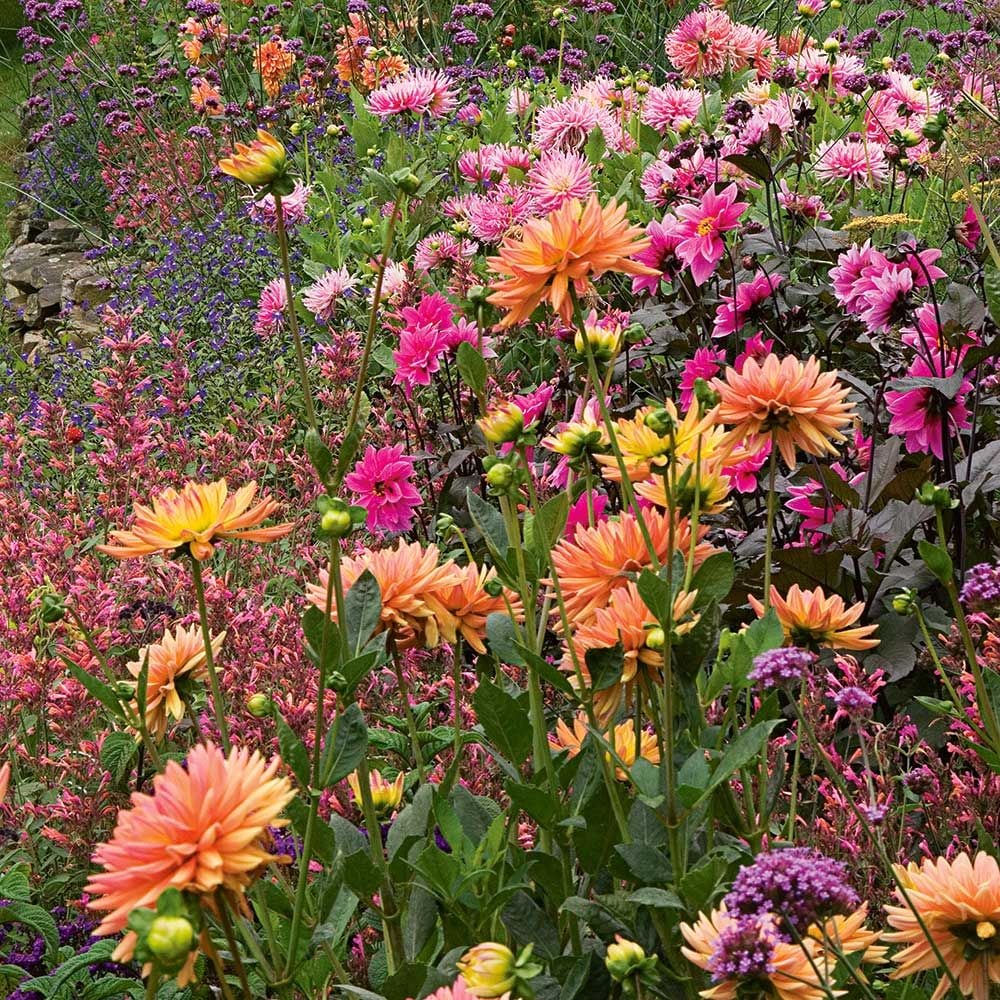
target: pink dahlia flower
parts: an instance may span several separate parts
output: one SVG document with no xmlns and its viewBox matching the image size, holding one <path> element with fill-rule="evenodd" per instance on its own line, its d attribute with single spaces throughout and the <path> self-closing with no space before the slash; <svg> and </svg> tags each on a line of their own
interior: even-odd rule
<svg viewBox="0 0 1000 1000">
<path fill-rule="evenodd" d="M 733 55 L 732 39 L 734 23 L 725 12 L 717 10 L 699 10 L 686 15 L 666 37 L 664 45 L 667 56 L 676 68 L 685 76 L 700 78 L 721 74 L 727 67 Z"/>
<path fill-rule="evenodd" d="M 876 188 L 887 180 L 890 170 L 882 147 L 874 142 L 851 138 L 821 142 L 817 149 L 814 167 L 817 177 L 828 182 L 847 181 Z"/>
<path fill-rule="evenodd" d="M 403 445 L 397 445 L 377 449 L 370 445 L 363 456 L 344 480 L 345 485 L 356 494 L 358 504 L 367 510 L 367 527 L 374 532 L 401 532 L 409 530 L 413 523 L 413 512 L 421 503 L 420 495 L 413 485 L 414 467 L 409 457 L 403 455 Z"/>
<path fill-rule="evenodd" d="M 291 193 L 282 197 L 282 205 L 284 220 L 287 227 L 294 227 L 306 220 L 308 200 L 311 188 L 297 181 Z M 249 213 L 252 219 L 259 224 L 265 225 L 273 231 L 277 228 L 275 203 L 273 195 L 267 194 L 251 203 Z"/>
<path fill-rule="evenodd" d="M 682 238 L 677 248 L 677 256 L 689 266 L 696 285 L 704 284 L 714 271 L 725 250 L 722 234 L 735 229 L 744 210 L 748 207 L 748 203 L 736 201 L 739 193 L 736 183 L 731 183 L 719 195 L 712 191 L 707 191 L 698 205 L 680 205 L 676 210 L 676 215 L 681 219 L 676 231 Z"/>
<path fill-rule="evenodd" d="M 661 132 L 671 129 L 677 129 L 684 124 L 690 125 L 697 119 L 702 107 L 702 96 L 698 90 L 669 85 L 651 88 L 645 97 L 640 118 L 644 123 Z"/>
<path fill-rule="evenodd" d="M 332 319 L 337 303 L 359 284 L 359 279 L 350 275 L 345 266 L 340 268 L 327 270 L 325 274 L 313 284 L 307 287 L 303 294 L 303 303 L 318 320 L 328 322 Z"/>
<path fill-rule="evenodd" d="M 537 212 L 542 216 L 558 209 L 569 199 L 576 199 L 584 203 L 595 190 L 591 164 L 580 152 L 557 150 L 544 152 L 527 173 L 527 189 L 535 200 Z"/>
<path fill-rule="evenodd" d="M 946 399 L 931 387 L 920 387 L 903 390 L 889 390 L 885 397 L 888 410 L 892 418 L 889 425 L 889 433 L 904 435 L 907 450 L 931 453 L 939 459 L 944 459 L 944 434 L 952 435 L 969 427 L 969 413 L 964 401 L 971 391 L 971 382 L 966 377 L 953 399 Z M 908 378 L 948 378 L 958 370 L 959 355 L 952 351 L 943 364 L 938 356 L 934 355 L 931 363 L 921 357 L 915 359 L 906 373 Z"/>
<path fill-rule="evenodd" d="M 457 95 L 448 76 L 440 71 L 416 70 L 395 79 L 372 92 L 368 99 L 368 108 L 374 114 L 382 118 L 408 114 L 418 117 L 426 115 L 436 118 L 443 117 L 453 110 L 457 103 Z"/>
<path fill-rule="evenodd" d="M 284 279 L 280 277 L 268 283 L 261 292 L 254 327 L 255 332 L 260 336 L 272 336 L 283 328 L 285 321 L 285 311 L 287 307 L 287 297 Z"/>
<path fill-rule="evenodd" d="M 726 359 L 725 351 L 717 351 L 710 348 L 698 348 L 692 357 L 684 362 L 682 374 L 679 385 L 681 406 L 686 411 L 691 405 L 694 394 L 694 387 L 696 380 L 700 378 L 708 382 L 719 374 Z"/>
<path fill-rule="evenodd" d="M 647 225 L 646 233 L 651 241 L 649 247 L 634 254 L 634 259 L 660 271 L 661 275 L 643 275 L 632 277 L 632 293 L 646 292 L 651 295 L 656 294 L 663 279 L 670 281 L 680 264 L 675 252 L 682 238 L 677 232 L 678 222 L 674 216 L 667 215 L 662 223 L 654 220 Z"/>
<path fill-rule="evenodd" d="M 397 366 L 393 382 L 401 386 L 408 399 L 415 386 L 429 386 L 433 374 L 439 370 L 441 358 L 448 349 L 454 333 L 454 315 L 452 307 L 446 298 L 438 293 L 425 295 L 415 307 L 404 307 L 401 312 L 404 325 L 398 350 L 392 353 Z"/>
<path fill-rule="evenodd" d="M 772 298 L 776 290 L 784 280 L 783 275 L 761 272 L 750 281 L 737 284 L 733 296 L 722 296 L 722 303 L 717 307 L 714 324 L 713 337 L 717 338 L 724 337 L 741 330 L 749 318 L 751 318 L 758 306 Z"/>
</svg>

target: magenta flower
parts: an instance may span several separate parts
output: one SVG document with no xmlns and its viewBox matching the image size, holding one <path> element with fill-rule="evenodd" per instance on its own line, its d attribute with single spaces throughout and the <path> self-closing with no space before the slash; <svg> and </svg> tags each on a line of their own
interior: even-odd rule
<svg viewBox="0 0 1000 1000">
<path fill-rule="evenodd" d="M 414 467 L 409 457 L 403 455 L 403 445 L 397 445 L 377 449 L 370 445 L 350 474 L 345 477 L 344 484 L 357 495 L 357 503 L 367 511 L 367 526 L 372 532 L 404 532 L 412 527 L 414 510 L 420 505 L 421 499 L 412 482 Z"/>
<path fill-rule="evenodd" d="M 725 251 L 722 235 L 736 227 L 744 210 L 748 207 L 748 203 L 737 201 L 738 189 L 736 183 L 731 183 L 719 194 L 709 190 L 704 194 L 699 205 L 681 205 L 675 211 L 681 221 L 675 232 L 682 238 L 677 247 L 677 256 L 690 267 L 696 285 L 701 285 L 711 276 Z"/>
<path fill-rule="evenodd" d="M 963 400 L 971 393 L 971 382 L 966 377 L 954 399 L 947 400 L 930 387 L 888 391 L 885 396 L 887 408 L 892 417 L 889 426 L 889 433 L 904 435 L 907 451 L 930 453 L 940 459 L 944 457 L 943 441 L 946 432 L 950 435 L 969 427 L 969 412 Z M 952 351 L 943 364 L 938 354 L 932 356 L 933 365 L 921 357 L 915 359 L 906 373 L 908 378 L 947 378 L 957 371 L 960 358 Z"/>
<path fill-rule="evenodd" d="M 260 296 L 254 330 L 260 336 L 264 337 L 273 335 L 282 329 L 285 321 L 285 311 L 287 307 L 287 297 L 284 279 L 279 277 L 268 283 L 263 289 Z"/>
<path fill-rule="evenodd" d="M 695 351 L 694 356 L 684 362 L 682 375 L 679 386 L 681 406 L 686 411 L 690 406 L 692 401 L 695 381 L 700 378 L 709 381 L 714 377 L 718 375 L 726 359 L 725 351 L 716 351 L 710 348 L 700 348 Z"/>
<path fill-rule="evenodd" d="M 757 307 L 771 298 L 784 279 L 782 275 L 761 272 L 750 281 L 737 284 L 733 296 L 722 296 L 722 302 L 716 310 L 713 338 L 725 337 L 742 329 L 748 319 L 752 317 Z"/>
<path fill-rule="evenodd" d="M 382 118 L 406 114 L 420 117 L 426 114 L 436 118 L 444 117 L 457 105 L 457 94 L 451 86 L 451 80 L 441 71 L 417 70 L 395 79 L 369 94 L 368 108 L 372 113 Z"/>
<path fill-rule="evenodd" d="M 452 306 L 443 295 L 436 293 L 432 295 L 425 295 L 415 307 L 404 307 L 400 312 L 405 325 L 401 334 L 399 349 L 392 353 L 397 366 L 393 382 L 402 386 L 405 394 L 409 399 L 415 386 L 426 386 L 430 384 L 431 376 L 439 370 L 442 355 L 448 350 L 454 336 L 454 316 Z"/>
<path fill-rule="evenodd" d="M 660 276 L 640 275 L 632 278 L 632 293 L 646 292 L 652 295 L 658 291 L 662 279 L 671 280 L 674 272 L 679 263 L 675 252 L 682 238 L 678 232 L 678 222 L 674 216 L 667 215 L 662 223 L 654 220 L 647 225 L 646 233 L 651 241 L 650 246 L 634 254 L 634 259 L 662 272 Z"/>
</svg>

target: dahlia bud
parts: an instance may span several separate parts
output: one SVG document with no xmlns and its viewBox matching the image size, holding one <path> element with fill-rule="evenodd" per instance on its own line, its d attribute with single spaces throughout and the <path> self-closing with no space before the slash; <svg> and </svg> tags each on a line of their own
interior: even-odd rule
<svg viewBox="0 0 1000 1000">
<path fill-rule="evenodd" d="M 467 292 L 468 301 L 475 306 L 485 305 L 489 294 L 489 289 L 482 285 L 474 285 L 469 288 Z"/>
<path fill-rule="evenodd" d="M 405 779 L 405 773 L 401 771 L 391 783 L 385 780 L 378 769 L 374 769 L 369 772 L 369 786 L 375 812 L 380 818 L 388 816 L 397 809 L 402 799 Z M 350 774 L 347 779 L 356 803 L 361 801 L 360 779 L 356 770 Z"/>
<path fill-rule="evenodd" d="M 403 192 L 409 195 L 413 195 L 418 191 L 421 182 L 419 178 L 408 166 L 394 172 L 390 178 L 394 185 Z"/>
<path fill-rule="evenodd" d="M 345 537 L 351 531 L 353 524 L 350 514 L 347 510 L 337 509 L 326 510 L 321 518 L 320 527 L 324 534 L 337 538 Z"/>
<path fill-rule="evenodd" d="M 840 42 L 836 39 L 832 37 L 828 37 L 822 44 L 823 51 L 829 54 L 836 54 L 840 49 Z"/>
<path fill-rule="evenodd" d="M 664 648 L 666 636 L 664 630 L 659 627 L 654 627 L 647 630 L 645 641 L 645 646 L 651 650 L 658 651 Z"/>
<path fill-rule="evenodd" d="M 952 499 L 950 492 L 946 487 L 939 487 L 930 482 L 925 482 L 916 493 L 916 498 L 918 502 L 926 506 L 933 507 L 942 511 L 952 509 L 958 505 L 958 501 Z"/>
<path fill-rule="evenodd" d="M 711 388 L 708 382 L 702 378 L 696 378 L 693 388 L 694 392 L 694 396 L 703 412 L 710 410 L 719 404 L 721 398 L 719 394 Z"/>
<path fill-rule="evenodd" d="M 898 614 L 905 616 L 910 616 L 916 613 L 919 608 L 919 599 L 916 590 L 910 588 L 906 588 L 892 598 L 891 605 L 893 610 Z"/>
<path fill-rule="evenodd" d="M 256 692 L 247 699 L 246 706 L 248 713 L 256 718 L 263 718 L 268 716 L 272 713 L 273 703 L 269 696 L 261 692 Z"/>
<path fill-rule="evenodd" d="M 287 161 L 285 148 L 280 141 L 263 129 L 258 129 L 256 139 L 249 144 L 236 143 L 235 152 L 230 156 L 219 161 L 218 166 L 222 172 L 251 185 L 271 187 L 281 194 L 289 193 L 293 186 L 287 175 Z"/>
<path fill-rule="evenodd" d="M 182 916 L 158 916 L 152 921 L 146 936 L 146 943 L 153 956 L 166 967 L 175 966 L 183 961 L 190 952 L 195 941 L 195 929 L 187 918 Z"/>
<path fill-rule="evenodd" d="M 647 956 L 640 945 L 624 938 L 620 935 L 616 935 L 614 943 L 608 946 L 606 954 L 605 965 L 612 978 L 617 982 L 627 984 L 636 977 L 647 983 L 652 977 L 657 960 L 655 956 Z"/>
<path fill-rule="evenodd" d="M 644 425 L 655 432 L 658 436 L 665 437 L 675 430 L 676 426 L 675 420 L 669 411 L 665 408 L 661 407 L 650 412 L 644 417 Z"/>
<path fill-rule="evenodd" d="M 297 136 L 302 132 L 302 126 L 300 122 L 293 122 L 289 128 L 290 134 Z"/>
<path fill-rule="evenodd" d="M 482 585 L 485 592 L 491 597 L 495 598 L 500 597 L 503 592 L 503 584 L 501 580 L 495 576 L 487 579 Z"/>
<path fill-rule="evenodd" d="M 516 980 L 515 957 L 512 951 L 504 945 L 493 942 L 485 942 L 474 947 L 465 953 L 456 964 L 467 989 L 473 996 L 481 998 L 492 998 L 499 997 L 511 990 Z"/>
<path fill-rule="evenodd" d="M 524 413 L 516 403 L 506 402 L 489 411 L 486 416 L 478 420 L 478 425 L 486 440 L 495 445 L 516 442 L 524 430 Z"/>
<path fill-rule="evenodd" d="M 502 462 L 497 462 L 486 472 L 486 479 L 489 486 L 498 491 L 504 491 L 509 489 L 514 484 L 516 477 L 514 468 L 509 464 Z"/>
<path fill-rule="evenodd" d="M 64 600 L 61 594 L 49 593 L 45 593 L 41 600 L 41 610 L 40 615 L 41 621 L 47 624 L 54 624 L 62 620 L 65 616 L 66 612 Z"/>
</svg>

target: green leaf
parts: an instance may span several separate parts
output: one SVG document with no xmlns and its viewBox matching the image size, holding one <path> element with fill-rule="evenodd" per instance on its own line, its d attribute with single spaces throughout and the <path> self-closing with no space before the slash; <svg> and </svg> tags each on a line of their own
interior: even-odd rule
<svg viewBox="0 0 1000 1000">
<path fill-rule="evenodd" d="M 611 687 L 620 681 L 624 670 L 624 645 L 619 641 L 614 647 L 591 649 L 586 651 L 585 658 L 586 666 L 591 679 L 590 684 L 593 691 L 600 691 Z"/>
<path fill-rule="evenodd" d="M 550 552 L 563 534 L 569 511 L 569 497 L 564 490 L 554 496 L 540 507 L 530 522 L 531 530 L 525 525 L 526 546 L 533 552 L 540 567 L 548 566 Z"/>
<path fill-rule="evenodd" d="M 482 680 L 473 697 L 473 704 L 480 724 L 487 737 L 502 754 L 518 766 L 526 760 L 531 750 L 532 742 L 532 729 L 528 713 L 520 701 L 488 680 Z"/>
<path fill-rule="evenodd" d="M 590 133 L 587 139 L 584 151 L 589 161 L 593 164 L 599 164 L 604 157 L 607 147 L 606 140 L 602 129 L 597 125 Z"/>
<path fill-rule="evenodd" d="M 773 182 L 774 176 L 769 162 L 762 157 L 743 154 L 732 154 L 722 158 L 727 162 L 730 162 L 741 170 L 766 184 Z"/>
<path fill-rule="evenodd" d="M 349 650 L 358 655 L 372 636 L 379 621 L 382 609 L 381 591 L 377 580 L 367 568 L 351 586 L 344 599 L 345 635 Z"/>
<path fill-rule="evenodd" d="M 644 887 L 633 892 L 627 898 L 628 902 L 657 909 L 672 909 L 683 910 L 687 907 L 676 893 L 662 888 L 654 887 Z"/>
<path fill-rule="evenodd" d="M 552 959 L 560 953 L 559 935 L 555 925 L 542 908 L 524 891 L 519 891 L 514 894 L 501 911 L 501 917 L 504 928 L 511 934 L 517 944 L 522 947 L 528 944 L 533 944 L 537 955 Z"/>
<path fill-rule="evenodd" d="M 530 785 L 508 781 L 504 787 L 513 804 L 534 820 L 544 829 L 551 829 L 558 816 L 558 808 L 551 795 L 543 789 Z"/>
<path fill-rule="evenodd" d="M 112 732 L 107 735 L 101 747 L 100 754 L 101 766 L 111 773 L 115 782 L 119 783 L 128 775 L 132 762 L 136 756 L 137 746 L 136 740 L 129 733 L 119 732 Z"/>
<path fill-rule="evenodd" d="M 720 552 L 709 557 L 694 574 L 690 590 L 698 590 L 698 604 L 701 605 L 713 600 L 719 603 L 723 602 L 732 588 L 735 577 L 735 566 L 733 556 L 727 552 Z"/>
<path fill-rule="evenodd" d="M 761 751 L 766 743 L 771 732 L 782 720 L 774 719 L 758 723 L 740 733 L 725 750 L 720 761 L 712 772 L 712 776 L 699 800 L 704 799 L 708 794 L 727 780 L 738 770 L 755 758 Z"/>
<path fill-rule="evenodd" d="M 111 687 L 70 660 L 63 658 L 71 675 L 84 686 L 87 691 L 111 712 L 113 716 L 123 722 L 127 720 L 118 695 Z"/>
<path fill-rule="evenodd" d="M 459 344 L 457 352 L 457 364 L 460 376 L 465 383 L 477 396 L 481 396 L 485 390 L 487 375 L 487 365 L 482 355 L 470 342 L 464 341 Z"/>
<path fill-rule="evenodd" d="M 326 483 L 333 464 L 333 454 L 323 441 L 317 430 L 310 428 L 305 435 L 304 444 L 307 455 L 316 470 L 321 482 Z"/>
<path fill-rule="evenodd" d="M 367 850 L 359 850 L 346 857 L 343 864 L 344 881 L 352 891 L 364 898 L 371 898 L 379 889 L 381 885 L 381 874 L 378 868 L 374 863 Z"/>
<path fill-rule="evenodd" d="M 988 265 L 984 268 L 983 281 L 986 302 L 990 316 L 996 325 L 1000 327 L 1000 269 L 992 265 Z"/>
<path fill-rule="evenodd" d="M 918 551 L 926 566 L 939 582 L 947 586 L 953 582 L 954 574 L 953 564 L 950 556 L 945 549 L 922 538 L 918 543 Z"/>
<path fill-rule="evenodd" d="M 8 900 L 0 904 L 0 923 L 19 923 L 33 930 L 43 938 L 45 943 L 45 954 L 50 962 L 55 959 L 59 951 L 59 933 L 55 921 L 49 912 L 39 906 L 22 901 Z"/>
<path fill-rule="evenodd" d="M 302 787 L 308 788 L 310 775 L 308 754 L 304 743 L 290 727 L 278 709 L 274 706 L 273 715 L 277 729 L 280 753 L 285 764 L 290 768 Z"/>
<path fill-rule="evenodd" d="M 637 580 L 637 588 L 647 608 L 657 620 L 662 623 L 667 622 L 671 619 L 673 611 L 673 596 L 667 582 L 648 569 L 643 569 Z"/>
<path fill-rule="evenodd" d="M 502 560 L 509 544 L 507 532 L 502 516 L 498 510 L 475 493 L 471 489 L 467 489 L 467 503 L 470 515 L 483 537 L 493 556 Z"/>
<path fill-rule="evenodd" d="M 331 725 L 324 750 L 322 788 L 329 788 L 355 771 L 367 751 L 368 743 L 368 733 L 363 714 L 357 703 L 351 703 L 341 711 Z"/>
</svg>

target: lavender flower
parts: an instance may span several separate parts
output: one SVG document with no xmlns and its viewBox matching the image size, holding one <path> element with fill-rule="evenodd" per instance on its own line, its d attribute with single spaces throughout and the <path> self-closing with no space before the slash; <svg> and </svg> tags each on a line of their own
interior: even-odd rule
<svg viewBox="0 0 1000 1000">
<path fill-rule="evenodd" d="M 960 594 L 960 600 L 967 609 L 975 611 L 991 611 L 1000 607 L 1000 565 L 981 563 L 969 569 Z"/>
<path fill-rule="evenodd" d="M 872 708 L 877 700 L 858 686 L 849 686 L 841 689 L 833 695 L 833 700 L 837 710 L 837 714 L 845 716 L 852 721 L 862 721 L 870 717 Z"/>
<path fill-rule="evenodd" d="M 760 854 L 752 864 L 742 869 L 725 899 L 726 907 L 732 914 L 762 917 L 773 913 L 778 919 L 776 930 L 781 938 L 788 941 L 805 934 L 810 925 L 835 915 L 849 913 L 859 905 L 859 896 L 847 883 L 845 865 L 811 848 L 802 847 L 771 851 Z"/>
<path fill-rule="evenodd" d="M 763 977 L 774 970 L 772 959 L 777 938 L 770 918 L 757 915 L 741 915 L 720 934 L 714 951 L 709 959 L 708 967 L 714 981 Z"/>
</svg>

